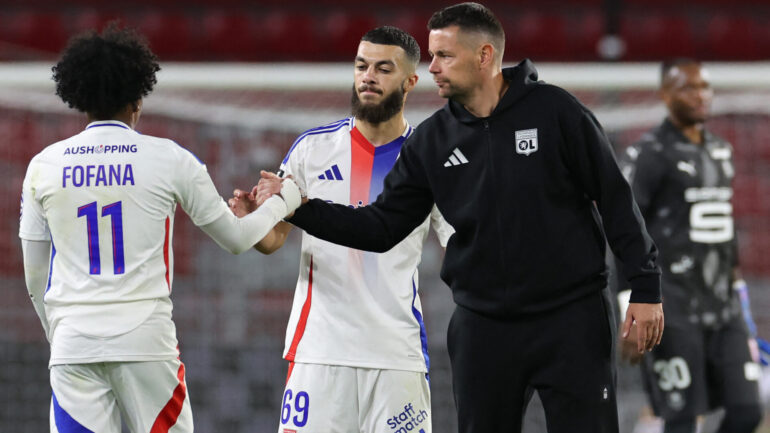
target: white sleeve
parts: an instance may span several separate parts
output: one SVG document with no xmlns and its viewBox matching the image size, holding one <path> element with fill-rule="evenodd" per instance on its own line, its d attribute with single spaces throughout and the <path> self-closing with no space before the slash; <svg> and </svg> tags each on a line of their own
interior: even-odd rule
<svg viewBox="0 0 770 433">
<path fill-rule="evenodd" d="M 49 333 L 49 326 L 46 314 L 43 300 L 47 283 L 49 268 L 51 249 L 51 241 L 34 241 L 22 239 L 22 244 L 25 280 L 28 292 L 31 300 L 45 332 L 46 337 L 50 342 Z"/>
<path fill-rule="evenodd" d="M 433 229 L 437 235 L 439 241 L 442 247 L 446 247 L 449 239 L 455 232 L 454 228 L 445 220 L 443 216 L 435 205 L 434 205 L 430 215 L 431 225 Z"/>
<path fill-rule="evenodd" d="M 283 173 L 282 178 L 291 175 L 298 187 L 307 194 L 307 182 L 306 182 L 303 158 L 305 146 L 304 145 L 304 141 L 298 139 L 292 146 L 285 157 L 280 166 L 280 169 Z"/>
<path fill-rule="evenodd" d="M 191 153 L 179 145 L 179 159 L 176 168 L 175 179 L 176 199 L 184 210 L 190 217 L 196 226 L 202 226 L 210 223 L 219 218 L 225 213 L 230 213 L 225 201 L 219 194 L 204 164 Z"/>
<path fill-rule="evenodd" d="M 28 168 L 23 183 L 21 199 L 21 208 L 19 232 L 19 237 L 23 239 L 35 241 L 50 241 L 50 232 L 41 203 L 37 199 L 35 192 L 35 180 L 39 175 L 39 166 L 34 158 Z"/>
<path fill-rule="evenodd" d="M 266 236 L 268 232 L 290 212 L 282 198 L 276 195 L 266 200 L 258 209 L 242 218 L 237 217 L 231 213 L 225 203 L 221 202 L 225 212 L 218 218 L 207 224 L 200 226 L 203 231 L 213 239 L 224 249 L 234 254 L 239 254 L 251 248 Z"/>
</svg>

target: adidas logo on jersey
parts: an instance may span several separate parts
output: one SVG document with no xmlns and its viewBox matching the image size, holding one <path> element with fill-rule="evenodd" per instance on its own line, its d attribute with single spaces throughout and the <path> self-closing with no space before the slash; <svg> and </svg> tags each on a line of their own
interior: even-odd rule
<svg viewBox="0 0 770 433">
<path fill-rule="evenodd" d="M 328 169 L 322 174 L 318 176 L 318 179 L 323 180 L 335 180 L 342 181 L 343 178 L 339 169 L 337 165 L 335 164 Z"/>
<path fill-rule="evenodd" d="M 458 166 L 459 165 L 466 164 L 469 162 L 462 152 L 457 148 L 455 148 L 452 154 L 449 158 L 444 164 L 444 167 Z"/>
</svg>

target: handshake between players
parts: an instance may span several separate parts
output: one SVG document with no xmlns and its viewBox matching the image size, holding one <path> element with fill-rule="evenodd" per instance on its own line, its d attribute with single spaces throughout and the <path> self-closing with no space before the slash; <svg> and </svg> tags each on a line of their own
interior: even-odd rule
<svg viewBox="0 0 770 433">
<path fill-rule="evenodd" d="M 288 212 L 287 217 L 291 217 L 294 210 L 307 200 L 304 194 L 290 176 L 283 178 L 274 173 L 263 170 L 260 171 L 261 178 L 257 185 L 253 186 L 250 191 L 246 191 L 236 188 L 233 192 L 233 197 L 228 200 L 228 204 L 232 212 L 238 217 L 242 217 L 254 211 L 268 199 L 274 195 L 279 195 L 287 204 Z"/>
</svg>

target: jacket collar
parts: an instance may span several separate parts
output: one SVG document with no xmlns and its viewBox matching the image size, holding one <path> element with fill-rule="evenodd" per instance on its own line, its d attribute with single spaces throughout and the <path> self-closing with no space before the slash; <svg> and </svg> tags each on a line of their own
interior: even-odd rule
<svg viewBox="0 0 770 433">
<path fill-rule="evenodd" d="M 509 87 L 489 117 L 493 117 L 506 110 L 531 91 L 538 82 L 539 84 L 537 71 L 530 59 L 525 59 L 517 65 L 513 67 L 505 68 L 502 71 L 504 79 L 509 83 Z M 462 104 L 450 99 L 444 108 L 451 115 L 464 123 L 470 123 L 482 120 L 469 112 Z"/>
<path fill-rule="evenodd" d="M 661 135 L 667 138 L 666 142 L 679 142 L 696 145 L 692 143 L 688 137 L 684 135 L 680 129 L 673 124 L 667 116 L 663 121 L 659 128 Z M 703 144 L 705 145 L 716 140 L 714 136 L 708 131 L 704 129 L 703 132 Z"/>
</svg>

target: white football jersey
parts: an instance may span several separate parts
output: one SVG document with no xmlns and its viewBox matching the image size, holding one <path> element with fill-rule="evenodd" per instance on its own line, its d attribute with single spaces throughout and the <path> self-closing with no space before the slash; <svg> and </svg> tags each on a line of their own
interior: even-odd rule
<svg viewBox="0 0 770 433">
<path fill-rule="evenodd" d="M 427 372 L 429 365 L 426 335 L 418 292 L 418 265 L 431 221 L 443 246 L 454 231 L 435 210 L 427 220 L 390 251 L 383 253 L 366 252 L 337 245 L 303 233 L 299 276 L 286 335 L 284 357 L 289 361 L 371 368 Z M 408 125 L 402 136 L 390 143 L 375 148 L 355 127 L 353 117 L 305 132 L 297 138 L 280 166 L 285 175 L 291 175 L 309 197 L 352 206 L 364 206 L 375 200 L 383 188 L 383 180 L 396 161 L 403 143 L 413 130 Z"/>
<path fill-rule="evenodd" d="M 51 364 L 106 361 L 174 359 L 178 355 L 175 329 L 171 318 L 171 303 L 169 297 L 173 281 L 172 233 L 175 207 L 178 202 L 197 226 L 207 225 L 229 210 L 217 192 L 205 167 L 193 154 L 170 140 L 141 135 L 122 123 L 114 120 L 93 122 L 81 133 L 49 146 L 31 160 L 24 181 L 19 235 L 22 239 L 52 241 L 52 249 L 48 281 L 44 297 L 47 317 L 50 325 Z"/>
</svg>

